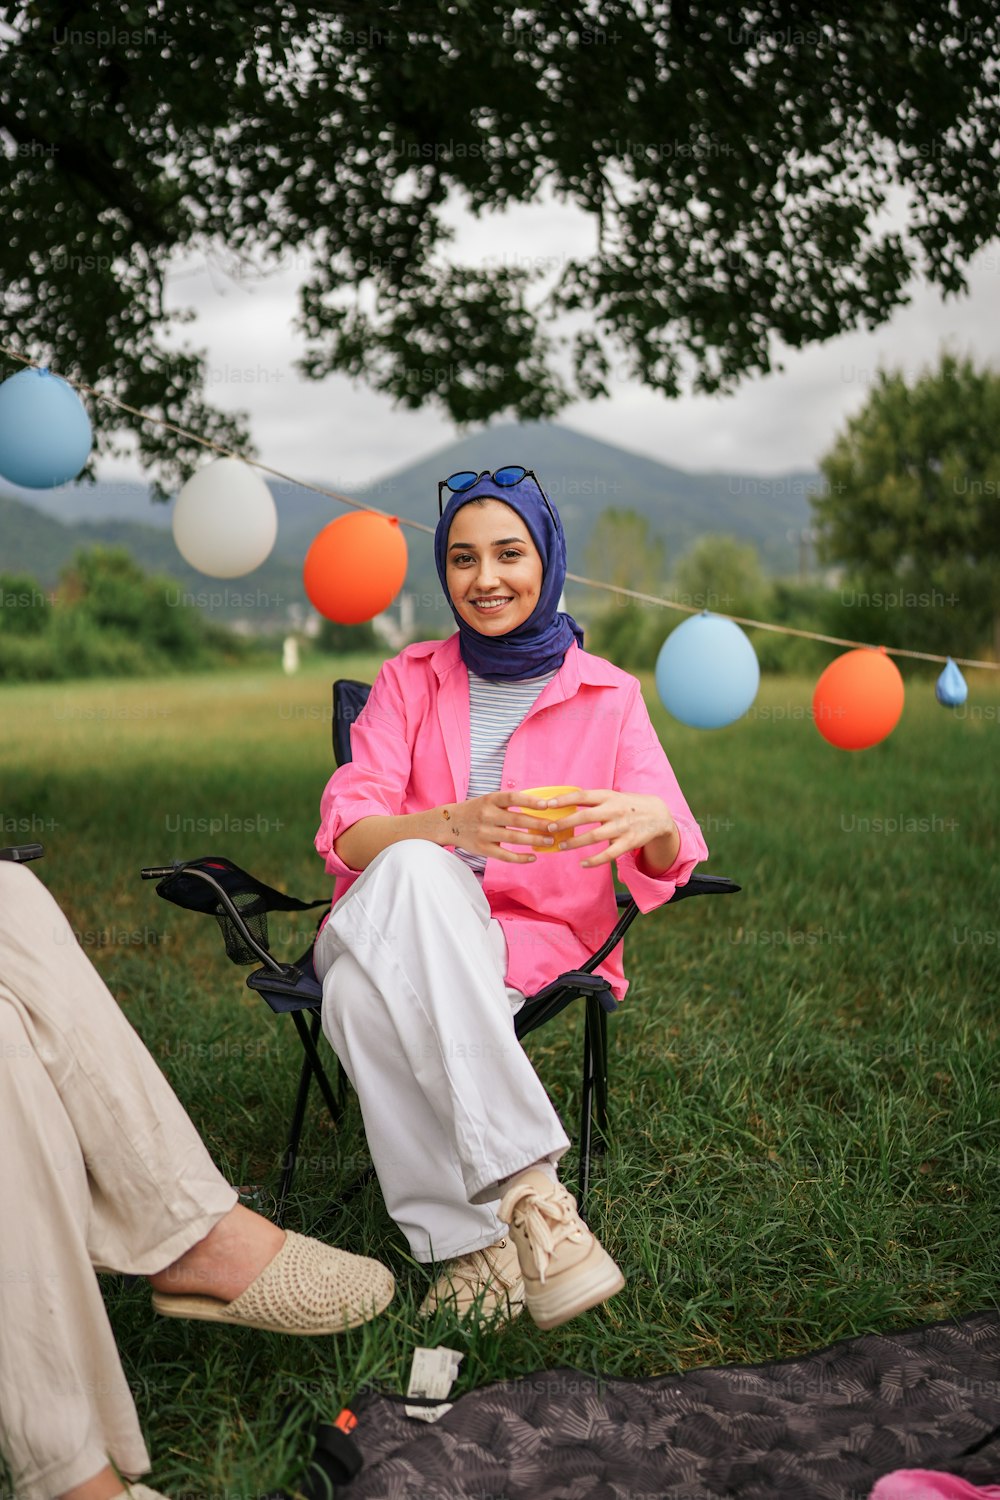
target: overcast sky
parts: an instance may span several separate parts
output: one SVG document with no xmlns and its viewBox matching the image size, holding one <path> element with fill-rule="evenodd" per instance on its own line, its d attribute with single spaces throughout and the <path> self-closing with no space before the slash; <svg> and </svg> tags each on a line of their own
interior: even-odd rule
<svg viewBox="0 0 1000 1500">
<path fill-rule="evenodd" d="M 803 351 L 784 354 L 784 372 L 745 380 L 731 396 L 690 395 L 671 401 L 632 382 L 618 381 L 608 399 L 569 406 L 557 420 L 590 435 L 687 470 L 717 469 L 774 474 L 815 466 L 848 416 L 862 405 L 880 361 L 913 376 L 936 359 L 943 345 L 1000 369 L 1000 244 L 979 255 L 969 271 L 970 294 L 945 301 L 936 290 L 914 286 L 912 303 L 879 330 L 855 332 Z M 219 407 L 250 410 L 253 435 L 261 460 L 292 475 L 349 491 L 427 456 L 459 435 L 447 417 L 432 408 L 414 412 L 395 408 L 390 400 L 336 375 L 318 383 L 304 380 L 292 367 L 305 345 L 292 329 L 304 267 L 293 263 L 267 276 L 234 277 L 221 263 L 187 258 L 168 282 L 174 304 L 194 307 L 199 315 L 179 336 L 209 352 L 211 394 Z M 575 208 L 549 203 L 477 220 L 455 208 L 450 215 L 457 234 L 453 255 L 467 263 L 534 260 L 557 271 L 561 256 L 579 252 L 590 227 Z M 98 473 L 103 478 L 134 476 L 136 467 L 104 459 Z"/>
</svg>

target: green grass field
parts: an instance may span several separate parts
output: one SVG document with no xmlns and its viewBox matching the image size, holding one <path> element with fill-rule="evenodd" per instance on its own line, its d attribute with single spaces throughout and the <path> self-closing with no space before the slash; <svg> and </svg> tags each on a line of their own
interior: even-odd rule
<svg viewBox="0 0 1000 1500">
<path fill-rule="evenodd" d="M 898 1328 L 995 1304 L 1000 1283 L 997 1070 L 1000 926 L 997 856 L 1000 681 L 972 674 L 970 704 L 956 713 L 938 707 L 928 680 L 911 682 L 900 728 L 876 750 L 851 756 L 825 745 L 808 719 L 812 682 L 769 679 L 749 717 L 725 730 L 700 734 L 669 720 L 646 681 L 649 708 L 712 853 L 705 869 L 737 878 L 742 894 L 669 908 L 639 921 L 626 945 L 630 995 L 611 1024 L 613 1144 L 596 1169 L 590 1220 L 626 1272 L 627 1290 L 604 1308 L 546 1335 L 525 1318 L 503 1333 L 468 1333 L 444 1316 L 425 1326 L 414 1315 L 425 1285 L 371 1186 L 333 1219 L 326 1205 L 366 1158 L 355 1105 L 339 1135 L 315 1106 L 308 1120 L 289 1225 L 386 1258 L 400 1282 L 396 1302 L 383 1318 L 340 1339 L 304 1340 L 155 1319 L 145 1282 L 106 1277 L 108 1304 L 154 1460 L 153 1484 L 169 1493 L 255 1495 L 294 1481 L 311 1418 L 330 1418 L 364 1385 L 403 1391 L 414 1346 L 443 1342 L 467 1351 L 457 1391 L 556 1365 L 623 1375 L 660 1374 L 703 1363 L 766 1361 L 868 1330 Z M 0 843 L 42 840 L 48 856 L 34 867 L 65 908 L 84 946 L 166 1072 L 230 1181 L 274 1186 L 300 1056 L 295 1033 L 243 987 L 243 973 L 225 960 L 215 923 L 165 904 L 139 876 L 140 865 L 217 852 L 296 894 L 319 897 L 329 885 L 312 845 L 321 790 L 332 767 L 327 663 L 289 680 L 274 671 L 2 689 Z M 569 1012 L 528 1044 L 571 1134 L 575 1134 L 580 1018 Z M 306 944 L 311 915 L 278 924 L 276 948 L 290 957 Z M 372 677 L 376 658 L 341 658 L 328 675 Z"/>
</svg>

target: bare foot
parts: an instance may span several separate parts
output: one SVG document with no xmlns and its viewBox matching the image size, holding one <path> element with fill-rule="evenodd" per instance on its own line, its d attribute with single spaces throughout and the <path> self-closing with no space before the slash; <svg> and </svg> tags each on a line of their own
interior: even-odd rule
<svg viewBox="0 0 1000 1500">
<path fill-rule="evenodd" d="M 284 1242 L 285 1234 L 281 1228 L 241 1204 L 237 1204 L 206 1236 L 172 1264 L 148 1278 L 154 1289 L 169 1294 L 195 1294 L 229 1302 L 240 1296 L 277 1254 Z M 106 1500 L 97 1495 L 80 1497 L 80 1500 Z"/>
<path fill-rule="evenodd" d="M 97 1475 L 61 1494 L 56 1500 L 112 1500 L 112 1497 L 122 1496 L 124 1488 L 123 1483 L 110 1466 L 106 1466 Z"/>
</svg>

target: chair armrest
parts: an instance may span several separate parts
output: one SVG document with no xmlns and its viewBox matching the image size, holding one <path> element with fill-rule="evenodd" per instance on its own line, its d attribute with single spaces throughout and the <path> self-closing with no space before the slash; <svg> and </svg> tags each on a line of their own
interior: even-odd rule
<svg viewBox="0 0 1000 1500">
<path fill-rule="evenodd" d="M 728 877 L 719 875 L 699 874 L 695 873 L 689 878 L 688 882 L 676 888 L 668 904 L 693 896 L 730 894 L 740 892 L 743 887 Z"/>
<path fill-rule="evenodd" d="M 690 896 L 737 893 L 743 888 L 728 877 L 704 874 L 693 874 L 685 885 L 677 887 L 668 902 L 662 904 L 667 905 Z M 616 892 L 616 904 L 620 910 L 627 909 L 633 899 L 630 892 Z"/>
<path fill-rule="evenodd" d="M 36 842 L 27 844 L 0 848 L 0 860 L 22 863 L 44 856 L 44 849 L 41 843 Z"/>
<path fill-rule="evenodd" d="M 605 1012 L 613 1012 L 618 1006 L 608 980 L 586 970 L 565 972 L 527 1000 L 515 1015 L 515 1034 L 519 1040 L 550 1020 L 580 996 L 595 996 Z"/>
<path fill-rule="evenodd" d="M 250 973 L 246 980 L 247 987 L 260 994 L 275 1013 L 303 1010 L 317 1011 L 322 1001 L 322 986 L 315 973 L 310 952 L 306 952 L 295 966 L 288 966 L 285 976 L 277 975 L 267 968 L 260 968 Z"/>
<path fill-rule="evenodd" d="M 143 879 L 158 879 L 157 894 L 182 908 L 212 915 L 220 926 L 229 958 L 240 964 L 259 961 L 279 976 L 297 966 L 279 963 L 270 952 L 267 924 L 267 913 L 274 911 L 305 911 L 318 907 L 329 908 L 329 894 L 309 903 L 267 885 L 225 857 L 203 856 L 193 860 L 175 860 L 170 866 L 148 867 L 140 871 Z"/>
<path fill-rule="evenodd" d="M 202 858 L 191 861 L 176 860 L 168 867 L 144 867 L 140 873 L 142 879 L 158 879 L 157 894 L 187 909 L 203 911 L 214 916 L 220 925 L 228 956 L 235 962 L 254 962 L 254 956 L 277 977 L 285 976 L 293 966 L 281 964 L 274 958 L 267 946 L 266 911 L 254 913 L 260 926 L 263 943 L 249 929 L 243 915 L 219 881 L 204 866 L 212 861 Z M 171 891 L 171 884 L 176 884 L 184 878 L 202 883 L 213 890 L 218 906 L 217 910 L 189 900 L 179 900 Z M 223 924 L 227 920 L 251 956 L 235 956 L 232 950 L 233 938 Z"/>
</svg>

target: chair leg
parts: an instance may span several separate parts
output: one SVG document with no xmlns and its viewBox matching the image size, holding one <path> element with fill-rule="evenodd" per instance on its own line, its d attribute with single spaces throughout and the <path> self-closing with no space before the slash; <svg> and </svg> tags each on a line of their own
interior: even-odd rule
<svg viewBox="0 0 1000 1500">
<path fill-rule="evenodd" d="M 586 1008 L 583 1069 L 581 1093 L 580 1170 L 577 1198 L 580 1215 L 585 1216 L 585 1205 L 589 1192 L 592 1155 L 595 1151 L 601 1153 L 606 1149 L 606 1136 L 608 1124 L 608 1070 L 607 1015 L 596 996 L 587 996 Z"/>
<path fill-rule="evenodd" d="M 289 1137 L 284 1157 L 276 1213 L 276 1223 L 283 1225 L 285 1205 L 294 1175 L 298 1151 L 312 1077 L 315 1076 L 335 1126 L 339 1125 L 342 1113 L 341 1089 L 335 1094 L 330 1084 L 316 1046 L 321 1026 L 321 1017 L 318 1011 L 313 1015 L 311 1027 L 307 1026 L 302 1012 L 293 1012 L 293 1018 L 304 1050 L 304 1054 Z"/>
<path fill-rule="evenodd" d="M 330 1083 L 316 1045 L 321 1030 L 321 1015 L 317 1010 L 312 1017 L 311 1028 L 307 1027 L 302 1011 L 296 1011 L 293 1015 L 306 1056 L 319 1085 L 334 1125 L 339 1126 L 342 1114 L 341 1104 Z"/>
<path fill-rule="evenodd" d="M 303 1058 L 290 1132 L 284 1156 L 275 1219 L 279 1226 L 283 1226 L 286 1200 L 293 1180 L 298 1150 L 312 1076 L 312 1066 L 307 1052 Z"/>
<path fill-rule="evenodd" d="M 594 1028 L 592 1013 L 594 999 L 588 995 L 585 1012 L 583 1070 L 581 1090 L 580 1165 L 577 1199 L 579 1213 L 584 1216 L 589 1187 L 593 1116 L 594 1056 L 593 1036 Z"/>
<path fill-rule="evenodd" d="M 608 1064 L 607 1013 L 598 1003 L 595 1007 L 597 1022 L 594 1043 L 594 1069 L 595 1103 L 594 1114 L 597 1133 L 596 1149 L 602 1152 L 606 1149 L 608 1124 Z"/>
</svg>

